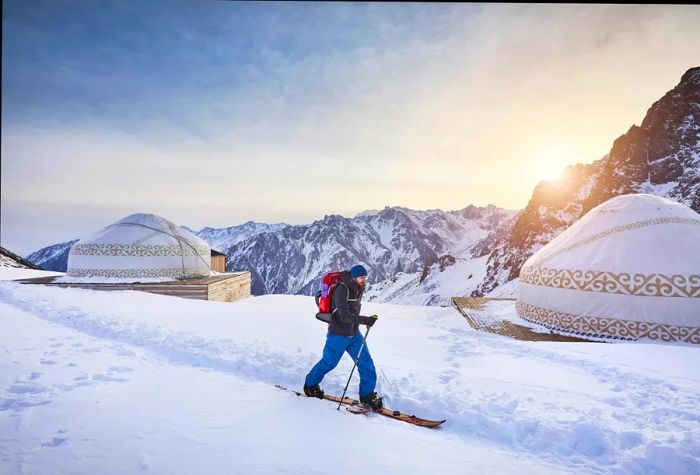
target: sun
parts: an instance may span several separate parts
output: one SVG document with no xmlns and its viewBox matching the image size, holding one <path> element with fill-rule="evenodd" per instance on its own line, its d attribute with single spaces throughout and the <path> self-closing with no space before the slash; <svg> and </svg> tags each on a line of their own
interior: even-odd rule
<svg viewBox="0 0 700 475">
<path fill-rule="evenodd" d="M 531 177 L 537 182 L 544 180 L 551 182 L 557 182 L 562 176 L 565 168 L 569 165 L 577 163 L 577 157 L 574 151 L 565 146 L 558 146 L 546 145 L 532 151 L 530 159 L 530 166 L 528 172 Z"/>
</svg>

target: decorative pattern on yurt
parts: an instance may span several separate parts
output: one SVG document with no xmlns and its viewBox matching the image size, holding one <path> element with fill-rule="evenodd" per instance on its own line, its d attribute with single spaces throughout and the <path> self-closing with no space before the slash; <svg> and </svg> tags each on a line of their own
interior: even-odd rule
<svg viewBox="0 0 700 475">
<path fill-rule="evenodd" d="M 680 341 L 700 344 L 700 214 L 681 204 L 658 196 L 642 194 L 616 196 L 596 207 L 528 259 L 521 269 L 517 311 L 522 318 L 547 327 L 554 332 L 603 339 Z"/>
<path fill-rule="evenodd" d="M 87 238 L 79 241 L 71 247 L 68 258 L 67 276 L 73 278 L 155 279 L 159 278 L 178 279 L 187 279 L 211 275 L 210 246 L 204 241 L 164 218 L 151 214 L 138 213 L 126 217 L 110 225 Z"/>
</svg>

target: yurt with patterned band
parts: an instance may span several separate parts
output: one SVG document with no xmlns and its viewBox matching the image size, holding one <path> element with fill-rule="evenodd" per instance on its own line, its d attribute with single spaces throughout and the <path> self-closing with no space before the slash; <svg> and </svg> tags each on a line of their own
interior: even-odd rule
<svg viewBox="0 0 700 475">
<path fill-rule="evenodd" d="M 700 344 L 700 214 L 681 204 L 662 197 L 645 194 L 629 194 L 615 197 L 594 208 L 573 225 L 529 258 L 521 268 L 517 311 L 522 318 L 547 327 L 556 333 L 599 339 L 676 341 Z"/>
<path fill-rule="evenodd" d="M 206 242 L 164 218 L 151 214 L 138 213 L 128 216 L 110 225 L 87 238 L 76 242 L 71 248 L 68 256 L 67 277 L 80 280 L 109 279 L 129 281 L 186 279 L 211 275 L 211 264 L 210 247 Z"/>
</svg>

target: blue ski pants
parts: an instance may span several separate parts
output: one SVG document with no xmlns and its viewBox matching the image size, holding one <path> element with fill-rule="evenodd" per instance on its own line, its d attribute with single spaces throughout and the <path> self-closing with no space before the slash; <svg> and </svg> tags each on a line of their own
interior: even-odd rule
<svg viewBox="0 0 700 475">
<path fill-rule="evenodd" d="M 354 361 L 357 357 L 357 366 L 360 377 L 359 393 L 362 398 L 375 390 L 377 377 L 375 368 L 366 343 L 358 359 L 357 356 L 363 341 L 363 337 L 359 330 L 353 336 L 345 336 L 328 333 L 323 351 L 323 358 L 314 366 L 306 377 L 306 386 L 312 386 L 318 384 L 322 381 L 325 375 L 336 367 L 340 360 L 344 352 L 347 352 Z"/>
</svg>

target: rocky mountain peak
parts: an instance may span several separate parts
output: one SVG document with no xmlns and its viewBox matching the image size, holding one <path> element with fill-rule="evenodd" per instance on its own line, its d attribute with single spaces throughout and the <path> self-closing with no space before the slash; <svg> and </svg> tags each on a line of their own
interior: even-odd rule
<svg viewBox="0 0 700 475">
<path fill-rule="evenodd" d="M 683 75 L 680 83 L 681 85 L 686 84 L 696 84 L 696 85 L 700 84 L 700 67 L 694 67 L 687 70 Z"/>
</svg>

